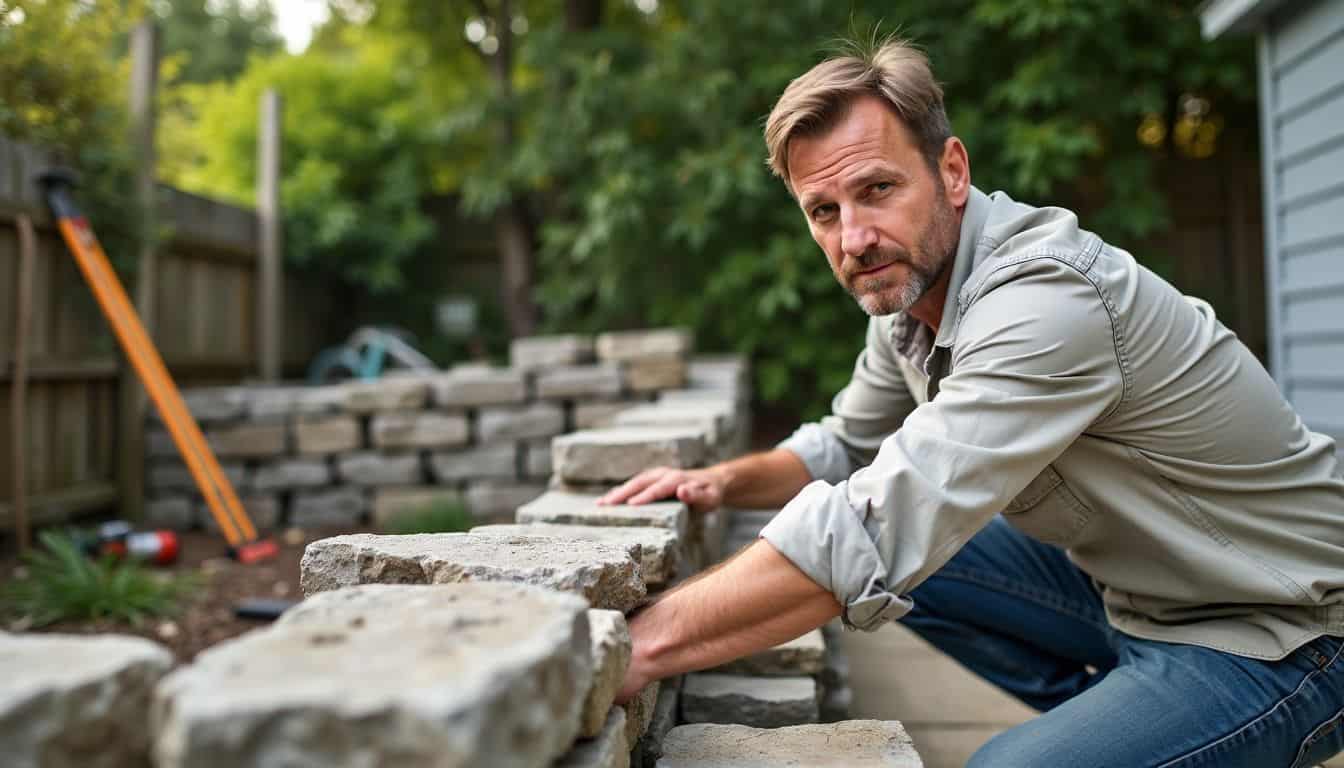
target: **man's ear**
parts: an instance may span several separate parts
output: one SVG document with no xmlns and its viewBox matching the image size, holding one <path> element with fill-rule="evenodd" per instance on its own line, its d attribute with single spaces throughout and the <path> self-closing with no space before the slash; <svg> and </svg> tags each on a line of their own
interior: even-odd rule
<svg viewBox="0 0 1344 768">
<path fill-rule="evenodd" d="M 969 196 L 970 184 L 970 171 L 968 154 L 964 145 L 956 136 L 945 139 L 942 156 L 939 163 L 939 170 L 947 197 L 953 206 L 958 208 L 964 206 Z"/>
</svg>

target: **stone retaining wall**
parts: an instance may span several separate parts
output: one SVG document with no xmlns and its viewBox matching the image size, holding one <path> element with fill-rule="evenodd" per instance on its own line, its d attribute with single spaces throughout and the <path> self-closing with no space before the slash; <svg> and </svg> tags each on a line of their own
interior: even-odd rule
<svg viewBox="0 0 1344 768">
<path fill-rule="evenodd" d="M 720 360 L 690 365 L 691 388 L 634 410 L 636 423 L 580 430 L 551 444 L 551 490 L 518 506 L 515 523 L 479 526 L 468 533 L 338 536 L 314 542 L 304 551 L 301 579 L 305 600 L 272 625 L 214 647 L 173 672 L 150 642 L 114 647 L 98 639 L 61 640 L 55 655 L 78 655 L 86 661 L 63 671 L 59 657 L 40 665 L 5 649 L 19 641 L 0 634 L 0 740 L 20 745 L 12 755 L 19 765 L 89 765 L 100 744 L 78 742 L 74 730 L 121 733 L 117 765 L 194 766 L 474 766 L 596 768 L 692 765 L 755 766 L 795 749 L 820 765 L 920 765 L 898 723 L 817 723 L 844 714 L 826 710 L 826 691 L 844 686 L 833 660 L 839 648 L 820 631 L 716 670 L 652 684 L 623 707 L 612 704 L 632 652 L 625 613 L 720 558 L 735 514 L 734 536 L 760 524 L 770 512 L 692 514 L 676 500 L 637 507 L 597 507 L 594 497 L 563 488 L 602 489 L 658 462 L 694 466 L 741 451 L 746 376 L 742 361 Z M 515 348 L 515 363 L 525 370 L 556 364 L 590 348 L 579 336 L 556 341 L 523 340 Z M 343 408 L 365 409 L 376 420 L 383 404 L 425 404 L 411 387 L 345 395 Z M 599 337 L 595 349 L 622 365 L 639 364 L 637 337 Z M 398 471 L 349 453 L 334 462 L 354 465 L 341 472 L 404 478 Z M 72 705 L 93 686 L 108 705 L 99 709 Z M 663 361 L 644 368 L 646 379 L 667 383 Z M 60 741 L 72 742 L 69 759 L 47 759 Z M 572 394 L 577 377 L 567 371 L 558 390 Z M 479 413 L 467 417 L 469 435 L 481 430 Z"/>
</svg>

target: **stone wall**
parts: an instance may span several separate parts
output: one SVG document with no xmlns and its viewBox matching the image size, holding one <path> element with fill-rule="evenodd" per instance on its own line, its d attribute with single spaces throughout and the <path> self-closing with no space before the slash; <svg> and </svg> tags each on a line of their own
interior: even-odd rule
<svg viewBox="0 0 1344 768">
<path fill-rule="evenodd" d="M 171 670 L 152 642 L 96 647 L 106 639 L 62 639 L 39 665 L 31 648 L 8 654 L 10 646 L 39 641 L 0 635 L 0 734 L 18 765 L 293 766 L 470 766 L 596 768 L 765 765 L 780 756 L 817 765 L 919 766 L 900 723 L 818 722 L 846 716 L 826 703 L 827 691 L 845 688 L 836 646 L 821 631 L 709 672 L 654 683 L 622 707 L 613 703 L 632 653 L 626 613 L 722 557 L 729 533 L 746 541 L 772 511 L 693 514 L 677 500 L 639 506 L 598 507 L 593 494 L 655 464 L 697 465 L 741 452 L 746 374 L 742 361 L 724 359 L 690 364 L 690 386 L 609 416 L 612 426 L 581 429 L 552 441 L 550 490 L 518 507 L 512 523 L 480 525 L 467 533 L 335 536 L 308 545 L 300 569 L 305 600 L 272 624 L 205 651 L 191 664 Z M 583 339 L 525 340 L 515 347 L 515 362 L 556 365 L 562 350 L 586 350 Z M 548 390 L 540 373 L 531 386 L 574 397 L 576 381 L 593 373 L 560 366 Z M 625 371 L 641 369 L 626 336 L 596 346 Z M 666 365 L 648 363 L 642 380 L 667 383 Z M 119 733 L 116 745 L 80 738 L 76 733 Z M 105 707 L 74 706 L 95 688 Z M 423 404 L 418 397 L 386 394 L 368 397 Z M 468 435 L 481 430 L 481 412 L 468 419 Z M 79 655 L 83 663 L 62 665 L 62 654 Z"/>
</svg>

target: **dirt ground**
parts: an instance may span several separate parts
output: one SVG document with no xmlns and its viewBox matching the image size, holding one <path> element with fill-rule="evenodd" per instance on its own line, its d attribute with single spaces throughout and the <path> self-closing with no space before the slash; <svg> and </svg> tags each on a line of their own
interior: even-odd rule
<svg viewBox="0 0 1344 768">
<path fill-rule="evenodd" d="M 171 649 L 180 661 L 187 662 L 203 649 L 261 626 L 268 622 L 236 618 L 234 606 L 245 598 L 299 599 L 299 565 L 304 546 L 310 541 L 343 533 L 362 532 L 343 529 L 292 531 L 274 536 L 280 551 L 276 558 L 248 565 L 239 564 L 225 556 L 225 544 L 222 538 L 200 531 L 180 533 L 180 555 L 176 564 L 163 570 L 181 573 L 197 573 L 201 580 L 199 586 L 186 598 L 177 614 L 171 617 L 147 620 L 139 626 L 113 621 L 81 622 L 60 622 L 34 630 L 18 625 L 2 627 L 10 631 L 57 632 L 79 634 L 114 633 L 137 635 L 157 641 Z M 9 578 L 17 564 L 12 556 L 5 558 L 0 568 L 3 578 Z"/>
</svg>

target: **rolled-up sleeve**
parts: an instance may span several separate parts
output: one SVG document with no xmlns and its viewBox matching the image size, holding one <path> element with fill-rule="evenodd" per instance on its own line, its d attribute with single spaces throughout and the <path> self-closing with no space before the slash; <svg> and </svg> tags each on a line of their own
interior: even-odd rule
<svg viewBox="0 0 1344 768">
<path fill-rule="evenodd" d="M 957 329 L 949 365 L 935 398 L 910 412 L 901 427 L 882 441 L 876 459 L 844 480 L 816 479 L 787 505 L 760 535 L 840 602 L 846 625 L 868 631 L 905 614 L 914 605 L 907 593 L 938 569 L 1089 427 L 1119 405 L 1124 389 L 1109 312 L 1091 282 L 1073 267 L 1045 258 L 1005 268 L 1012 272 L 968 308 Z"/>
<path fill-rule="evenodd" d="M 877 454 L 883 440 L 897 430 L 916 404 L 901 373 L 888 337 L 889 318 L 870 318 L 866 334 L 865 346 L 857 358 L 850 382 L 832 399 L 831 414 L 817 423 L 804 424 L 777 447 L 793 451 L 803 462 L 813 479 L 836 484 L 846 479 L 859 467 L 869 464 Z"/>
</svg>

